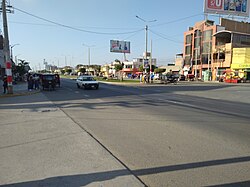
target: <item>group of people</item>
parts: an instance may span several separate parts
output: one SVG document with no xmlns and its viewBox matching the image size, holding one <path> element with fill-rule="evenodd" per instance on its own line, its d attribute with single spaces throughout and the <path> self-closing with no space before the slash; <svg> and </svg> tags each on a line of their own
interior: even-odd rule
<svg viewBox="0 0 250 187">
<path fill-rule="evenodd" d="M 35 74 L 34 75 L 30 74 L 27 75 L 28 90 L 30 91 L 34 90 L 32 89 L 38 90 L 40 86 L 40 76 Z M 7 92 L 8 88 L 7 76 L 5 75 L 2 80 L 3 82 L 3 93 L 5 94 Z"/>
<path fill-rule="evenodd" d="M 153 74 L 149 75 L 151 74 L 143 74 L 145 75 L 141 74 L 140 75 L 140 82 L 143 83 L 150 83 L 150 77 L 152 81 L 153 79 Z"/>
<path fill-rule="evenodd" d="M 30 91 L 34 90 L 32 89 L 38 90 L 40 85 L 40 79 L 39 75 L 33 74 L 35 75 L 29 74 L 27 76 L 28 90 Z"/>
</svg>

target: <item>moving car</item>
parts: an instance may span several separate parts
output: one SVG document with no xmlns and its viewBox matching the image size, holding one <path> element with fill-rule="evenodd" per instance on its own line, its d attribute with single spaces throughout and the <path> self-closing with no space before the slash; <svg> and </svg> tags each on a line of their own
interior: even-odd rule
<svg viewBox="0 0 250 187">
<path fill-rule="evenodd" d="M 47 89 L 49 90 L 53 89 L 51 90 L 55 90 L 56 84 L 56 78 L 55 74 L 42 74 L 41 77 L 41 83 L 43 90 Z"/>
<path fill-rule="evenodd" d="M 80 88 L 88 89 L 93 88 L 98 89 L 99 87 L 99 82 L 97 82 L 94 78 L 94 77 L 86 75 L 82 76 L 79 76 L 76 81 L 77 87 Z"/>
<path fill-rule="evenodd" d="M 178 80 L 178 76 L 174 75 L 161 75 L 160 78 L 160 82 L 164 84 L 167 84 L 172 83 L 176 85 Z"/>
</svg>

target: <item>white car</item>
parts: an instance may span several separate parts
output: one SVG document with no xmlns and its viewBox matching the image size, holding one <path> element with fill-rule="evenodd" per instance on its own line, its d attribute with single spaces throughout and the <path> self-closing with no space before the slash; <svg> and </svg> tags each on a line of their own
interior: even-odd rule
<svg viewBox="0 0 250 187">
<path fill-rule="evenodd" d="M 99 87 L 99 82 L 94 79 L 94 77 L 86 75 L 84 76 L 79 76 L 76 81 L 77 87 L 80 88 L 88 89 L 93 88 L 98 89 Z"/>
</svg>

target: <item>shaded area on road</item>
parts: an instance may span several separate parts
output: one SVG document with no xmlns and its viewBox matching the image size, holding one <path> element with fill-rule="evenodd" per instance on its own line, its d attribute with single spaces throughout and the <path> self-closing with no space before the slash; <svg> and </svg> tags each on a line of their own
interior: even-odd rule
<svg viewBox="0 0 250 187">
<path fill-rule="evenodd" d="M 215 166 L 245 162 L 250 162 L 250 156 L 244 156 L 246 157 L 241 157 L 222 159 L 199 162 L 190 163 L 174 165 L 158 167 L 142 169 L 132 170 L 131 173 L 124 169 L 120 170 L 109 171 L 93 173 L 64 176 L 58 176 L 35 181 L 30 181 L 10 184 L 0 185 L 0 187 L 27 187 L 48 186 L 61 186 L 59 187 L 65 186 L 78 187 L 87 185 L 96 182 L 106 181 L 115 178 L 122 176 L 129 175 L 132 173 L 137 176 L 156 174 L 165 172 L 169 172 L 183 170 Z M 250 184 L 250 181 L 243 181 L 235 183 L 215 185 L 218 186 L 235 186 L 235 185 L 239 186 L 243 185 L 246 186 Z"/>
<path fill-rule="evenodd" d="M 106 106 L 119 106 L 127 108 L 139 108 L 145 106 L 170 106 L 172 105 L 184 107 L 188 109 L 191 108 L 208 112 L 213 112 L 217 114 L 239 117 L 243 117 L 250 120 L 250 116 L 248 115 L 249 107 L 249 103 L 240 103 L 240 109 L 238 106 L 239 102 L 213 99 L 209 98 L 205 98 L 201 96 L 195 96 L 175 94 L 175 96 L 165 100 L 158 100 L 158 98 L 153 96 L 159 93 L 149 88 L 143 90 L 133 87 L 129 89 L 131 90 L 126 89 L 122 86 L 116 85 L 112 85 L 113 89 L 119 88 L 123 88 L 122 93 L 117 91 L 109 92 L 109 95 L 103 95 L 103 93 L 98 90 L 81 90 L 86 94 L 90 94 L 91 98 L 87 98 L 88 102 L 84 103 L 80 102 L 71 102 L 74 101 L 81 100 L 84 96 L 81 94 L 75 94 L 73 98 L 71 94 L 64 94 L 63 90 L 59 90 L 54 92 L 45 92 L 46 95 L 55 102 L 59 102 L 61 101 L 64 103 L 57 103 L 56 106 L 60 108 L 66 108 L 81 107 L 87 109 L 100 110 Z M 220 89 L 222 87 L 214 86 L 209 86 L 181 87 L 177 87 L 173 86 L 171 89 L 167 89 L 161 90 L 161 94 L 174 92 L 179 91 L 192 91 L 196 90 L 200 91 L 204 91 L 216 89 Z M 17 109 L 32 109 L 31 111 L 35 112 L 39 112 L 39 108 L 44 108 L 48 107 L 39 102 L 39 99 L 35 100 L 30 103 L 25 103 L 25 101 L 20 101 L 16 105 L 8 106 L 8 108 Z M 93 99 L 100 99 L 106 97 L 112 98 L 118 96 L 120 97 L 125 96 L 132 96 L 132 95 L 140 97 L 140 100 L 134 101 L 129 100 L 127 101 L 101 102 L 103 103 L 95 102 L 90 101 Z M 2 105 L 3 101 L 0 100 L 0 109 L 5 107 L 5 105 Z M 217 103 L 216 108 L 212 103 Z M 240 114 L 235 113 L 234 111 L 238 111 Z M 206 103 L 206 108 L 204 107 L 204 103 Z M 154 89 L 158 89 L 155 86 Z M 61 94 L 64 97 L 60 97 Z M 196 102 L 194 105 L 194 99 Z"/>
</svg>

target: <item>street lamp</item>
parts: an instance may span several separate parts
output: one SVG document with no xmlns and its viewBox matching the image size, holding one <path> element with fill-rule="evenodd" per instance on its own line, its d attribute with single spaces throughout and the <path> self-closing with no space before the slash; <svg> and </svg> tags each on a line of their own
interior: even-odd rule
<svg viewBox="0 0 250 187">
<path fill-rule="evenodd" d="M 10 57 L 13 61 L 13 48 L 18 45 L 21 45 L 19 44 L 13 44 L 15 45 L 10 45 L 11 51 Z"/>
<path fill-rule="evenodd" d="M 136 15 L 136 19 L 137 18 L 145 23 L 146 23 L 145 29 L 145 58 L 146 60 L 148 55 L 147 49 L 148 51 L 148 25 L 147 23 L 150 23 L 158 21 L 156 19 L 152 20 L 146 20 Z M 150 62 L 150 76 L 149 74 L 150 78 L 150 82 L 151 80 L 151 76 L 152 66 L 152 62 Z M 144 67 L 144 54 L 143 56 L 143 69 Z M 152 45 L 151 43 L 151 47 L 152 49 Z"/>
<path fill-rule="evenodd" d="M 18 62 L 17 57 L 21 55 L 22 54 L 17 54 L 19 55 L 15 55 L 15 64 L 19 63 Z"/>
<path fill-rule="evenodd" d="M 95 45 L 87 45 L 83 43 L 82 45 L 86 47 L 88 47 L 88 66 L 90 66 L 90 49 L 91 47 L 95 47 Z"/>
</svg>

